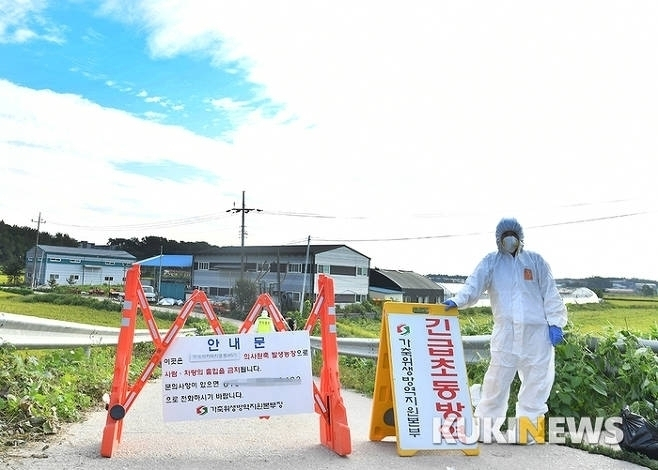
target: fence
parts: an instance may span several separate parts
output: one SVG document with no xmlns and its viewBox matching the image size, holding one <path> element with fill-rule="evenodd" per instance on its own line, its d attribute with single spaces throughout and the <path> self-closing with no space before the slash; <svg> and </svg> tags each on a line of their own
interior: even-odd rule
<svg viewBox="0 0 658 470">
<path fill-rule="evenodd" d="M 0 312 L 0 346 L 10 344 L 19 349 L 55 349 L 75 347 L 85 347 L 117 344 L 120 329 L 111 327 L 95 326 L 8 313 Z M 135 337 L 135 342 L 150 342 L 152 338 L 148 330 L 136 330 Z M 187 334 L 195 329 L 186 329 Z M 160 332 L 165 334 L 167 329 Z"/>
<path fill-rule="evenodd" d="M 102 345 L 116 345 L 120 328 L 93 326 L 74 323 L 0 312 L 0 346 L 6 343 L 11 344 L 20 349 L 42 349 L 51 348 L 55 349 L 73 347 L 86 347 Z M 342 355 L 372 359 L 377 359 L 379 347 L 379 339 L 357 338 L 337 338 L 338 353 Z M 488 359 L 490 335 L 462 336 L 464 354 L 466 363 L 477 362 L 482 359 Z M 135 343 L 153 341 L 148 330 L 135 330 Z M 658 341 L 639 339 L 640 346 L 651 348 L 654 352 L 658 352 Z M 321 338 L 314 336 L 310 337 L 312 350 L 321 350 Z M 190 334 L 195 329 L 187 329 L 180 332 L 184 334 Z M 161 332 L 166 334 L 166 329 Z"/>
</svg>

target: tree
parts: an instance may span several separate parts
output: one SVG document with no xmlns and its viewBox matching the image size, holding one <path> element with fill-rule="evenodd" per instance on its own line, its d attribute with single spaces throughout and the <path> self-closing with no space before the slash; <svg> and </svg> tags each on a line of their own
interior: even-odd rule
<svg viewBox="0 0 658 470">
<path fill-rule="evenodd" d="M 24 264 L 19 259 L 13 258 L 2 266 L 2 271 L 9 279 L 10 284 L 17 285 L 21 283 L 24 273 Z"/>
<path fill-rule="evenodd" d="M 246 313 L 251 308 L 258 298 L 258 285 L 256 282 L 246 279 L 239 279 L 235 285 L 235 303 L 237 307 L 241 312 Z"/>
</svg>

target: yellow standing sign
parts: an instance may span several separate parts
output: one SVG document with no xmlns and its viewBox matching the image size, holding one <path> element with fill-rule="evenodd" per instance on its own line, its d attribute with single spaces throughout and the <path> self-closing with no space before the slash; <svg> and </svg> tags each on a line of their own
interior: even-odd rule
<svg viewBox="0 0 658 470">
<path fill-rule="evenodd" d="M 429 304 L 386 302 L 383 307 L 382 322 L 370 431 L 370 441 L 379 441 L 390 436 L 396 436 L 398 455 L 410 456 L 421 450 L 461 450 L 467 455 L 480 455 L 477 440 L 478 435 L 473 426 L 473 415 L 457 310 L 446 311 L 442 304 Z"/>
</svg>

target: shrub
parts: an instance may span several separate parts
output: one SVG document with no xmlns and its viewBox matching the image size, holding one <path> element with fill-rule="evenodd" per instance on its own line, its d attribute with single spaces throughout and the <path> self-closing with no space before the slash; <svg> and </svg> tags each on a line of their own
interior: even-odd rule
<svg viewBox="0 0 658 470">
<path fill-rule="evenodd" d="M 611 332 L 600 338 L 595 338 L 574 333 L 568 334 L 565 342 L 556 347 L 556 377 L 548 402 L 549 416 L 572 417 L 608 417 L 619 416 L 622 408 L 628 404 L 634 412 L 644 415 L 651 422 L 658 420 L 658 358 L 650 348 L 640 347 L 638 338 L 625 330 L 617 333 Z M 481 383 L 489 361 L 482 361 L 474 364 L 467 364 L 469 383 Z M 508 411 L 509 415 L 513 416 L 520 382 L 517 376 L 512 383 Z"/>
<path fill-rule="evenodd" d="M 57 305 L 67 305 L 88 307 L 94 310 L 102 310 L 114 312 L 120 312 L 122 308 L 120 304 L 109 299 L 98 300 L 94 298 L 87 297 L 74 294 L 68 294 L 48 293 L 46 294 L 34 294 L 23 297 L 23 302 L 42 303 L 49 303 Z"/>
</svg>

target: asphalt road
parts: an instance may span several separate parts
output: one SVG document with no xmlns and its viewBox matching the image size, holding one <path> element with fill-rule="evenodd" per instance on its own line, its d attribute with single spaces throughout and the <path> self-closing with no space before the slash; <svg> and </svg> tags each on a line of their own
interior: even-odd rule
<svg viewBox="0 0 658 470">
<path fill-rule="evenodd" d="M 82 469 L 123 470 L 203 469 L 218 468 L 271 470 L 292 469 L 344 469 L 373 470 L 411 466 L 416 470 L 499 469 L 576 469 L 580 470 L 639 469 L 644 467 L 566 447 L 552 444 L 525 446 L 494 444 L 481 444 L 479 456 L 468 456 L 459 451 L 421 451 L 410 457 L 398 456 L 394 439 L 378 442 L 369 441 L 372 399 L 351 391 L 342 391 L 352 438 L 352 453 L 343 458 L 320 444 L 319 416 L 314 413 L 272 417 L 268 419 L 248 418 L 206 421 L 178 422 L 164 422 L 162 414 L 162 384 L 157 380 L 146 385 L 125 418 L 121 442 L 111 458 L 100 456 L 100 444 L 107 414 L 103 411 L 91 413 L 83 422 L 72 425 L 66 431 L 43 442 L 7 449 L 6 454 L 0 453 L 1 469 L 60 470 Z"/>
</svg>

